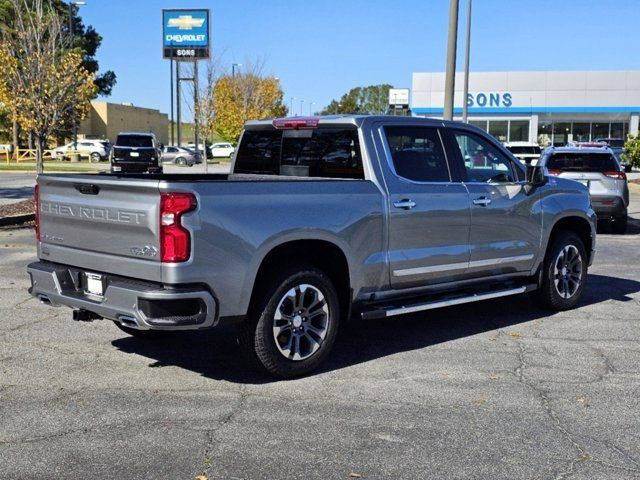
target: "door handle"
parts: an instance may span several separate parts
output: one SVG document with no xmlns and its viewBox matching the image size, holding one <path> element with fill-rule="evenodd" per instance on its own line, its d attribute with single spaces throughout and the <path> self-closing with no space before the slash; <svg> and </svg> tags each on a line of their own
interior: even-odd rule
<svg viewBox="0 0 640 480">
<path fill-rule="evenodd" d="M 395 208 L 399 208 L 407 210 L 414 208 L 416 204 L 413 200 L 409 199 L 403 199 L 399 201 L 394 201 L 393 204 Z"/>
<path fill-rule="evenodd" d="M 473 204 L 475 205 L 484 206 L 488 206 L 490 203 L 491 205 L 491 199 L 488 198 L 483 196 L 473 200 Z"/>
</svg>

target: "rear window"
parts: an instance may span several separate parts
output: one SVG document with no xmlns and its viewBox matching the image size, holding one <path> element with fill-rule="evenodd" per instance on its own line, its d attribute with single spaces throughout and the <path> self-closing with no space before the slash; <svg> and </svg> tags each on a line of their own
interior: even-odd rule
<svg viewBox="0 0 640 480">
<path fill-rule="evenodd" d="M 320 128 L 305 130 L 247 130 L 243 135 L 236 158 L 235 173 L 247 173 L 312 177 L 333 178 L 364 179 L 364 174 L 357 129 L 329 128 Z"/>
<path fill-rule="evenodd" d="M 535 154 L 537 155 L 541 153 L 541 151 L 540 147 L 532 146 L 509 146 L 507 147 L 510 152 L 514 154 Z"/>
<path fill-rule="evenodd" d="M 153 147 L 152 137 L 148 136 L 140 135 L 118 135 L 116 142 L 116 146 L 121 147 Z"/>
<path fill-rule="evenodd" d="M 582 152 L 570 153 L 561 152 L 552 154 L 545 166 L 550 170 L 589 172 L 596 172 L 615 171 L 619 170 L 619 166 L 613 156 L 607 153 L 580 153 Z"/>
</svg>

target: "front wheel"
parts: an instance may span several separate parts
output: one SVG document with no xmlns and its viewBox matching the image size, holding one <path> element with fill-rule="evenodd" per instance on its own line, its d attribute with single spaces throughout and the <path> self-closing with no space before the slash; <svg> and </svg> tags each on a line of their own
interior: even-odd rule
<svg viewBox="0 0 640 480">
<path fill-rule="evenodd" d="M 100 162 L 101 158 L 100 154 L 96 152 L 93 152 L 90 157 L 92 162 Z"/>
<path fill-rule="evenodd" d="M 538 292 L 538 296 L 544 306 L 552 310 L 561 311 L 574 308 L 580 299 L 586 283 L 588 266 L 587 254 L 583 243 L 579 236 L 572 232 L 562 232 L 552 240 L 548 247 L 543 266 L 543 274 L 542 283 Z"/>
<path fill-rule="evenodd" d="M 316 369 L 330 353 L 338 330 L 340 311 L 337 293 L 331 281 L 324 272 L 312 267 L 294 268 L 270 277 L 267 281 L 261 282 L 257 296 L 244 323 L 241 327 L 238 339 L 244 357 L 251 365 L 278 378 L 295 378 L 309 373 Z"/>
</svg>

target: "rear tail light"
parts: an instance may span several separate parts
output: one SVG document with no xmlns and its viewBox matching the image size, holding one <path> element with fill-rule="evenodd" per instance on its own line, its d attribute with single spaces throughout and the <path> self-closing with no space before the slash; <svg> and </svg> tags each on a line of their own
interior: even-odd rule
<svg viewBox="0 0 640 480">
<path fill-rule="evenodd" d="M 286 118 L 281 118 L 272 120 L 272 125 L 277 129 L 313 129 L 318 127 L 319 118 L 293 117 Z"/>
<path fill-rule="evenodd" d="M 160 250 L 162 262 L 183 262 L 188 260 L 190 256 L 190 247 L 191 241 L 190 232 L 181 225 L 181 218 L 183 214 L 196 208 L 197 204 L 195 195 L 187 193 L 160 193 Z"/>
<path fill-rule="evenodd" d="M 603 172 L 604 175 L 608 177 L 620 180 L 625 180 L 627 179 L 626 174 L 622 171 L 606 171 L 608 172 Z"/>
<path fill-rule="evenodd" d="M 562 172 L 559 170 L 548 170 L 548 174 L 551 175 L 557 176 L 561 174 Z"/>
<path fill-rule="evenodd" d="M 35 227 L 36 237 L 37 241 L 40 241 L 40 236 L 39 213 L 39 185 L 36 184 L 34 188 L 34 200 L 35 222 Z"/>
</svg>

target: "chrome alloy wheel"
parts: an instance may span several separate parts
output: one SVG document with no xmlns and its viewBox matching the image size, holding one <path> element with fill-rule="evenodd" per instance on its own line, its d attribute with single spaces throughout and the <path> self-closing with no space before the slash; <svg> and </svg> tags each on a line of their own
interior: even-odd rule
<svg viewBox="0 0 640 480">
<path fill-rule="evenodd" d="M 581 255 L 578 249 L 573 245 L 566 245 L 559 253 L 555 262 L 554 271 L 554 282 L 557 293 L 564 299 L 568 299 L 574 296 L 579 289 L 583 274 L 583 263 Z"/>
<path fill-rule="evenodd" d="M 313 285 L 301 284 L 289 290 L 281 299 L 276 309 L 273 321 L 273 333 L 276 345 L 281 354 L 290 360 L 298 361 L 307 359 L 316 353 L 321 346 L 326 336 L 331 319 L 328 305 L 322 292 Z"/>
</svg>

